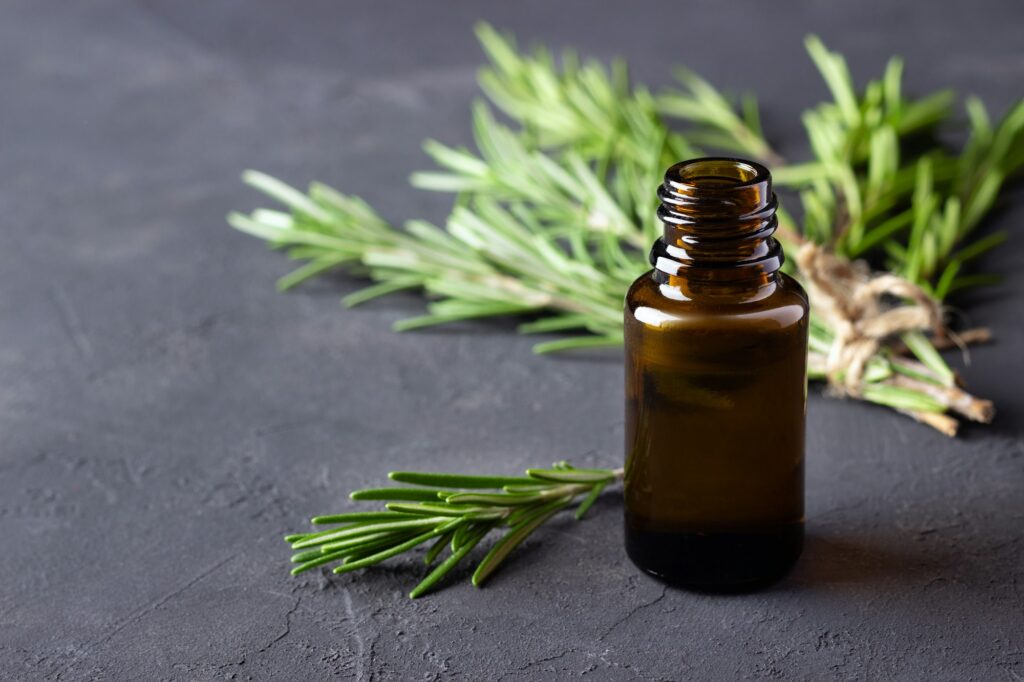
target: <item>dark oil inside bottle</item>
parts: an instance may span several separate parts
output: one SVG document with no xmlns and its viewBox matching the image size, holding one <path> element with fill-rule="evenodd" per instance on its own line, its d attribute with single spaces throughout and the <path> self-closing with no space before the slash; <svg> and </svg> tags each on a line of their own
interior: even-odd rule
<svg viewBox="0 0 1024 682">
<path fill-rule="evenodd" d="M 807 298 L 799 284 L 779 271 L 783 252 L 773 237 L 776 206 L 768 171 L 759 165 L 732 159 L 701 159 L 672 166 L 659 193 L 665 236 L 652 249 L 653 270 L 634 282 L 626 300 L 626 548 L 631 559 L 644 570 L 667 581 L 700 590 L 741 591 L 759 587 L 782 577 L 800 555 L 803 540 L 804 436 L 806 389 Z"/>
</svg>

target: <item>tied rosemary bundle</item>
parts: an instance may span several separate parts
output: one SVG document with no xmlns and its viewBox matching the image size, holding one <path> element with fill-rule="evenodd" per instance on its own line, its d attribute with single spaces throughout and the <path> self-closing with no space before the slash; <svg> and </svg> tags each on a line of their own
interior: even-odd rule
<svg viewBox="0 0 1024 682">
<path fill-rule="evenodd" d="M 583 495 L 574 517 L 581 519 L 608 484 L 623 478 L 623 470 L 579 469 L 562 460 L 549 469 L 528 469 L 525 477 L 487 476 L 416 472 L 393 472 L 388 476 L 394 481 L 419 487 L 391 487 L 357 490 L 349 496 L 354 500 L 385 500 L 385 512 L 353 512 L 312 518 L 313 525 L 333 524 L 337 527 L 317 532 L 289 535 L 285 539 L 297 553 L 292 556 L 293 575 L 330 563 L 339 563 L 333 570 L 336 575 L 371 566 L 430 542 L 423 561 L 429 568 L 449 549 L 449 553 L 408 595 L 415 599 L 432 589 L 449 573 L 491 532 L 507 526 L 507 532 L 494 544 L 479 563 L 472 576 L 473 586 L 480 586 L 533 531 Z"/>
<path fill-rule="evenodd" d="M 343 299 L 349 307 L 401 290 L 422 289 L 433 299 L 426 314 L 396 323 L 399 331 L 475 318 L 508 315 L 540 316 L 519 326 L 522 333 L 573 333 L 535 345 L 537 353 L 622 344 L 622 299 L 627 286 L 647 268 L 645 253 L 659 233 L 654 193 L 664 167 L 715 150 L 758 158 L 772 167 L 777 188 L 797 195 L 800 221 L 781 207 L 779 237 L 801 268 L 789 271 L 808 286 L 812 305 L 810 378 L 827 380 L 835 393 L 895 408 L 952 436 L 959 424 L 950 412 L 982 422 L 992 419 L 992 404 L 967 393 L 936 349 L 989 338 L 984 328 L 954 334 L 944 325 L 942 304 L 960 291 L 997 282 L 998 277 L 971 269 L 978 258 L 1006 240 L 1005 232 L 977 233 L 1008 177 L 1024 166 L 1024 101 L 1019 102 L 994 126 L 980 100 L 968 97 L 966 142 L 957 154 L 939 141 L 936 133 L 952 124 L 953 93 L 945 91 L 914 99 L 902 93 L 902 60 L 892 57 L 882 76 L 856 91 L 844 59 L 811 36 L 806 46 L 833 97 L 803 114 L 813 160 L 787 164 L 764 138 L 754 97 L 732 101 L 694 73 L 678 71 L 679 86 L 656 93 L 629 82 L 625 65 L 615 61 L 608 70 L 566 51 L 558 63 L 546 49 L 520 55 L 513 41 L 483 24 L 476 30 L 491 64 L 480 71 L 479 82 L 490 103 L 476 102 L 473 111 L 476 152 L 428 140 L 424 148 L 441 169 L 412 175 L 413 186 L 457 195 L 445 229 L 417 219 L 398 229 L 381 219 L 367 203 L 314 182 L 305 194 L 267 175 L 248 170 L 245 181 L 288 206 L 289 212 L 262 209 L 228 217 L 233 227 L 261 238 L 305 264 L 278 282 L 282 291 L 325 271 L 343 267 L 376 283 Z M 499 108 L 512 125 L 496 121 L 491 106 Z M 881 275 L 856 258 L 885 267 Z"/>
</svg>

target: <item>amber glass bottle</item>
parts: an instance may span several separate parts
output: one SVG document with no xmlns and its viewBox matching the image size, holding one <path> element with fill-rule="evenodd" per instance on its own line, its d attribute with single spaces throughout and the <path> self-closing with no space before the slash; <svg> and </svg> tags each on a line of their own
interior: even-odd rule
<svg viewBox="0 0 1024 682">
<path fill-rule="evenodd" d="M 640 568 L 670 582 L 700 590 L 739 591 L 757 588 L 782 577 L 798 557 L 803 545 L 804 447 L 808 302 L 800 284 L 779 270 L 783 262 L 782 248 L 772 236 L 777 226 L 776 202 L 768 169 L 754 162 L 725 158 L 705 158 L 680 163 L 669 168 L 658 192 L 664 235 L 655 242 L 650 258 L 654 269 L 639 278 L 627 293 L 625 313 L 626 373 L 626 440 L 625 529 L 627 553 Z"/>
</svg>

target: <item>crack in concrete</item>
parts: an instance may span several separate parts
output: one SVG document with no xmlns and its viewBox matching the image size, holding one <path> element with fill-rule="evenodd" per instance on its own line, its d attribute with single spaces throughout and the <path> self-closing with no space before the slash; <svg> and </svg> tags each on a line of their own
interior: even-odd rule
<svg viewBox="0 0 1024 682">
<path fill-rule="evenodd" d="M 532 660 L 521 666 L 505 673 L 497 680 L 499 682 L 509 676 L 514 675 L 528 670 L 540 664 L 562 659 L 566 656 L 577 651 L 574 647 L 557 654 L 548 656 Z"/>
<path fill-rule="evenodd" d="M 66 334 L 83 360 L 91 361 L 94 354 L 91 342 L 84 332 L 81 321 L 74 308 L 61 287 L 52 287 L 49 291 L 51 299 L 58 311 L 60 320 Z"/>
<path fill-rule="evenodd" d="M 264 653 L 276 644 L 281 641 L 289 635 L 291 631 L 291 624 L 292 618 L 299 608 L 302 597 L 297 595 L 294 605 L 285 613 L 285 626 L 283 631 L 276 636 L 269 642 L 257 651 L 257 653 Z"/>
<path fill-rule="evenodd" d="M 365 679 L 365 642 L 360 632 L 356 621 L 356 617 L 350 592 L 348 588 L 342 588 L 343 600 L 345 611 L 346 619 L 350 622 L 352 635 L 356 642 L 357 647 L 356 656 L 356 680 L 360 682 Z"/>
<path fill-rule="evenodd" d="M 616 629 L 631 618 L 637 613 L 641 611 L 657 604 L 667 595 L 667 586 L 663 585 L 660 595 L 648 602 L 638 605 L 630 610 L 622 617 L 611 625 L 597 641 L 603 641 Z"/>
<path fill-rule="evenodd" d="M 165 604 L 182 594 L 190 588 L 222 567 L 240 554 L 234 553 L 202 571 L 171 592 L 146 604 L 135 611 L 99 638 L 87 643 L 74 654 L 72 660 L 54 674 L 54 679 L 58 680 L 73 667 L 97 648 L 103 645 L 127 627 L 139 621 Z"/>
</svg>

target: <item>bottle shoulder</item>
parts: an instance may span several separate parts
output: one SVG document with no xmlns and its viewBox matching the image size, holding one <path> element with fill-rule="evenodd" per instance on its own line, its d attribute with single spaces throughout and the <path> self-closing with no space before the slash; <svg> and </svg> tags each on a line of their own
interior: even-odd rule
<svg viewBox="0 0 1024 682">
<path fill-rule="evenodd" d="M 634 281 L 626 295 L 626 317 L 648 326 L 663 327 L 677 325 L 689 326 L 714 324 L 717 319 L 724 325 L 753 323 L 759 325 L 764 324 L 777 328 L 806 323 L 809 311 L 808 297 L 800 283 L 785 273 L 777 273 L 773 281 L 754 290 L 738 291 L 725 290 L 715 295 L 688 296 L 680 287 L 658 282 L 649 271 Z"/>
</svg>

